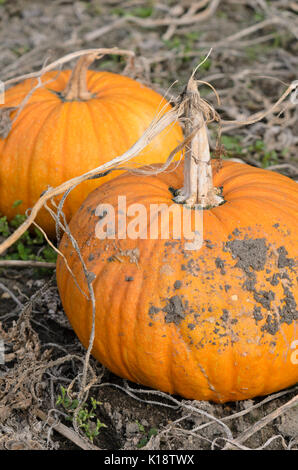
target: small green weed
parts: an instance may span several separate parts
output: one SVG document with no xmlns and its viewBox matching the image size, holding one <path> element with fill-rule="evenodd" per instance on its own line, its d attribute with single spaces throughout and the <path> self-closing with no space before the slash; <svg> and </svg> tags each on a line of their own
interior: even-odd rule
<svg viewBox="0 0 298 470">
<path fill-rule="evenodd" d="M 147 6 L 132 8 L 134 9 L 127 10 L 123 8 L 119 7 L 117 7 L 111 10 L 111 13 L 117 16 L 123 17 L 124 16 L 133 16 L 141 18 L 146 18 L 151 16 L 153 12 L 153 6 L 147 5 Z"/>
<path fill-rule="evenodd" d="M 26 231 L 13 246 L 9 248 L 4 256 L 1 256 L 1 259 L 12 260 L 21 260 L 25 261 L 28 260 L 52 262 L 56 262 L 57 255 L 56 254 L 52 247 L 48 246 L 41 231 L 36 228 L 32 231 Z M 5 238 L 9 237 L 25 220 L 27 216 L 20 214 L 16 214 L 12 220 L 8 221 L 6 216 L 0 214 L 0 237 Z M 21 205 L 22 201 L 19 200 L 14 202 L 13 207 L 17 207 Z"/>
<path fill-rule="evenodd" d="M 141 448 L 145 446 L 149 441 L 151 437 L 157 435 L 158 431 L 155 427 L 151 428 L 147 431 L 146 431 L 144 426 L 140 423 L 137 420 L 136 422 L 139 428 L 140 432 L 144 434 L 144 436 L 142 436 L 137 445 L 138 448 Z"/>
<path fill-rule="evenodd" d="M 253 155 L 261 164 L 264 169 L 271 165 L 277 164 L 279 160 L 277 152 L 274 150 L 268 150 L 264 141 L 259 139 L 252 144 L 244 148 L 241 142 L 241 137 L 237 136 L 229 136 L 225 135 L 221 137 L 221 142 L 225 149 L 227 154 L 222 156 L 224 158 L 243 156 L 247 154 Z M 284 149 L 282 153 L 283 156 L 287 154 L 288 149 Z"/>
<path fill-rule="evenodd" d="M 153 12 L 153 7 L 151 6 L 146 6 L 142 7 L 139 7 L 132 10 L 130 12 L 131 15 L 134 16 L 141 18 L 146 18 L 151 16 Z"/>
<path fill-rule="evenodd" d="M 85 434 L 90 441 L 93 442 L 94 438 L 99 435 L 100 429 L 107 426 L 99 420 L 96 416 L 96 412 L 97 406 L 103 404 L 92 397 L 90 398 L 91 404 L 89 408 L 85 406 L 80 409 L 77 416 L 77 422 L 78 426 Z M 67 394 L 67 390 L 61 385 L 61 393 L 58 397 L 56 404 L 61 405 L 68 414 L 67 420 L 73 421 L 73 417 L 74 413 L 77 408 L 79 403 L 77 399 L 71 399 Z"/>
<path fill-rule="evenodd" d="M 224 147 L 226 150 L 229 156 L 234 157 L 234 156 L 239 155 L 243 152 L 243 148 L 241 144 L 241 137 L 237 136 L 235 136 L 223 135 L 221 138 L 221 142 Z"/>
<path fill-rule="evenodd" d="M 265 142 L 261 140 L 256 140 L 256 142 L 248 147 L 247 149 L 249 153 L 252 153 L 257 154 L 261 163 L 263 168 L 266 168 L 271 165 L 277 164 L 279 160 L 278 157 L 277 152 L 274 150 L 267 150 Z"/>
<path fill-rule="evenodd" d="M 265 15 L 263 13 L 259 12 L 255 12 L 254 17 L 254 21 L 257 22 L 264 21 L 265 17 Z"/>
<path fill-rule="evenodd" d="M 171 39 L 163 41 L 165 45 L 168 49 L 173 49 L 186 54 L 196 49 L 196 43 L 199 39 L 201 34 L 200 32 L 190 32 L 183 35 L 184 36 L 180 36 L 174 35 Z M 211 65 L 211 62 L 208 58 L 201 67 L 205 70 L 208 71 Z M 197 60 L 200 62 L 204 59 L 204 55 Z M 190 58 L 186 56 L 183 60 L 186 61 L 190 60 Z"/>
</svg>

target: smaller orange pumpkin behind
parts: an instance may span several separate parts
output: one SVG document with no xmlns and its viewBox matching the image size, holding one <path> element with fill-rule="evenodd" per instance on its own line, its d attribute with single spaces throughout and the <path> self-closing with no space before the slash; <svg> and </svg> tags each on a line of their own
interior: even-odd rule
<svg viewBox="0 0 298 470">
<path fill-rule="evenodd" d="M 73 72 L 69 70 L 60 72 L 54 71 L 45 73 L 42 78 L 43 87 L 39 88 L 34 91 L 17 117 L 16 110 L 10 113 L 11 120 L 16 118 L 7 137 L 0 138 L 0 212 L 10 219 L 18 212 L 24 212 L 34 205 L 44 190 L 49 186 L 55 187 L 67 180 L 80 175 L 124 153 L 138 140 L 158 112 L 165 113 L 170 107 L 162 96 L 138 82 L 127 77 L 108 72 L 86 71 L 91 59 L 82 56 Z M 132 162 L 146 164 L 165 160 L 169 154 L 184 138 L 179 124 L 175 124 L 153 140 Z M 118 172 L 113 172 L 103 178 L 85 182 L 71 192 L 67 198 L 63 210 L 68 221 L 89 193 L 96 187 L 115 176 Z M 0 109 L 17 107 L 37 83 L 36 79 L 28 79 L 6 91 L 5 102 Z M 43 209 L 36 220 L 50 235 L 54 235 L 54 224 L 49 214 Z M 13 203 L 17 200 L 23 201 L 19 207 L 13 209 Z"/>
</svg>

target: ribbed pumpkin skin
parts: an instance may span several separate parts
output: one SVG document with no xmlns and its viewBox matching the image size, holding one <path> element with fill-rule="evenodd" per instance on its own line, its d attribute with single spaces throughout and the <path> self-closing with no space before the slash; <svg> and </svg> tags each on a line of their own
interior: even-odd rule
<svg viewBox="0 0 298 470">
<path fill-rule="evenodd" d="M 134 382 L 192 399 L 222 402 L 245 399 L 274 392 L 296 383 L 298 379 L 298 365 L 291 362 L 291 343 L 298 338 L 298 308 L 297 266 L 298 260 L 298 185 L 282 175 L 238 163 L 224 162 L 222 168 L 214 175 L 214 185 L 223 187 L 224 205 L 204 211 L 204 246 L 198 251 L 184 251 L 184 240 L 100 240 L 95 237 L 95 225 L 98 219 L 93 212 L 100 203 L 110 203 L 116 207 L 118 195 L 127 195 L 127 206 L 133 203 L 141 203 L 148 207 L 150 203 L 173 203 L 169 187 L 180 188 L 184 184 L 181 165 L 175 172 L 147 177 L 124 174 L 91 193 L 72 220 L 70 228 L 78 243 L 88 270 L 97 276 L 93 283 L 96 299 L 96 328 L 93 355 L 112 372 Z M 60 256 L 57 265 L 57 281 L 64 309 L 80 341 L 87 347 L 91 325 L 91 305 L 79 291 Z M 60 247 L 81 287 L 86 291 L 86 285 L 78 258 L 66 236 L 64 235 Z M 169 313 L 169 306 L 178 295 L 183 306 L 183 313 L 175 322 Z M 140 255 L 137 264 L 123 252 L 138 247 Z"/>
<path fill-rule="evenodd" d="M 57 93 L 64 90 L 70 77 L 70 71 L 59 72 L 47 72 L 43 77 L 43 83 L 50 82 L 34 92 L 14 124 L 6 140 L 0 138 L 0 213 L 7 215 L 9 219 L 21 211 L 33 206 L 41 194 L 49 185 L 55 187 L 67 180 L 94 168 L 122 154 L 135 143 L 164 105 L 164 112 L 169 109 L 164 99 L 157 93 L 127 77 L 111 73 L 87 71 L 87 88 L 95 97 L 88 101 L 63 102 Z M 146 163 L 165 161 L 169 154 L 183 139 L 182 132 L 178 123 L 161 134 L 132 161 Z M 114 172 L 104 178 L 83 183 L 69 195 L 64 207 L 64 212 L 69 220 L 92 189 L 115 176 Z M 16 107 L 36 84 L 36 80 L 29 79 L 6 91 L 4 107 Z M 37 221 L 51 236 L 54 232 L 54 224 L 46 210 L 42 210 Z M 11 207 L 16 200 L 23 200 L 22 205 L 15 208 Z M 13 119 L 16 112 L 10 114 Z"/>
</svg>

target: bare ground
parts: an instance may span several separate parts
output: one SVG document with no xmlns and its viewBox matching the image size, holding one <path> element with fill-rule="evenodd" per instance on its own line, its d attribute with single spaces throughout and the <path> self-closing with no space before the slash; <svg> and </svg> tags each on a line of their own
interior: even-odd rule
<svg viewBox="0 0 298 470">
<path fill-rule="evenodd" d="M 51 61 L 77 49 L 114 46 L 135 50 L 137 57 L 133 76 L 163 93 L 176 81 L 170 92 L 174 95 L 181 91 L 192 70 L 213 47 L 211 56 L 200 70 L 200 80 L 212 82 L 221 99 L 221 106 L 216 105 L 215 97 L 208 87 L 202 87 L 201 92 L 226 120 L 244 119 L 253 113 L 270 107 L 297 76 L 298 13 L 296 3 L 289 0 L 273 1 L 228 0 L 205 2 L 180 1 L 146 2 L 141 0 L 72 2 L 66 0 L 48 2 L 20 0 L 16 1 L 2 0 L 0 4 L 0 59 L 2 80 L 38 69 L 47 61 Z M 75 399 L 79 387 L 85 355 L 63 312 L 51 270 L 0 268 L 0 318 L 2 325 L 1 337 L 5 340 L 6 365 L 0 368 L 0 449 L 77 449 L 87 446 L 83 426 L 79 435 L 72 428 L 69 408 L 57 403 L 62 387 L 71 387 L 70 395 Z M 89 420 L 91 432 L 97 417 L 104 425 L 92 444 L 101 449 L 222 449 L 229 441 L 237 448 L 298 449 L 298 433 L 297 387 L 268 397 L 221 405 L 204 402 L 188 401 L 128 383 L 112 374 L 91 358 L 87 382 L 91 386 L 86 408 L 91 409 L 91 396 L 101 402 L 95 408 L 95 417 Z M 248 127 L 231 126 L 223 139 L 228 155 L 258 166 L 280 171 L 298 181 L 297 136 L 297 106 L 293 97 L 280 106 L 277 111 L 261 121 Z M 96 64 L 97 68 L 118 72 L 123 70 L 123 61 L 109 56 Z"/>
</svg>

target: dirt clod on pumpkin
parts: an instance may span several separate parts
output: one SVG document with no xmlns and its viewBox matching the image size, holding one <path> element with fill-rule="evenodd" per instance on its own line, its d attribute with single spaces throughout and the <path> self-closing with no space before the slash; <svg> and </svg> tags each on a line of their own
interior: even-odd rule
<svg viewBox="0 0 298 470">
<path fill-rule="evenodd" d="M 183 283 L 179 280 L 176 280 L 174 284 L 174 289 L 177 290 L 181 288 L 182 284 Z"/>
<path fill-rule="evenodd" d="M 253 270 L 260 271 L 264 269 L 266 262 L 268 249 L 265 238 L 261 238 L 259 239 L 248 239 L 240 240 L 238 239 L 230 241 L 225 244 L 225 249 L 231 251 L 233 258 L 238 258 L 238 263 L 234 266 L 241 268 L 244 272 L 249 273 Z"/>
<path fill-rule="evenodd" d="M 166 313 L 165 318 L 165 322 L 168 323 L 173 323 L 177 325 L 179 325 L 182 320 L 184 319 L 185 315 L 185 310 L 181 299 L 180 296 L 176 295 L 167 300 L 167 305 L 161 310 Z"/>
<path fill-rule="evenodd" d="M 225 262 L 218 257 L 217 257 L 215 261 L 215 264 L 218 269 L 219 269 L 221 274 L 224 275 L 226 274 L 225 266 Z"/>
<path fill-rule="evenodd" d="M 233 258 L 239 258 L 234 267 L 242 269 L 246 276 L 246 280 L 243 285 L 243 289 L 253 293 L 254 300 L 260 306 L 255 306 L 253 312 L 253 317 L 257 323 L 265 318 L 262 330 L 274 336 L 279 330 L 282 323 L 290 324 L 294 321 L 298 319 L 297 305 L 293 294 L 291 290 L 292 285 L 289 276 L 286 271 L 286 267 L 291 270 L 295 264 L 295 260 L 288 257 L 288 251 L 282 246 L 270 253 L 264 237 L 258 239 L 248 239 L 228 241 L 225 245 L 224 250 L 232 253 Z M 257 277 L 255 271 L 261 271 L 266 269 L 267 274 L 272 271 L 266 265 L 269 256 L 276 256 L 275 253 L 278 253 L 277 264 L 278 272 L 273 273 L 272 276 L 266 279 L 273 287 L 277 286 L 281 281 L 283 284 L 284 298 L 282 298 L 279 305 L 273 308 L 273 303 L 276 299 L 275 292 L 271 290 L 257 289 Z M 263 313 L 262 308 L 267 312 Z"/>
<path fill-rule="evenodd" d="M 277 251 L 278 251 L 279 255 L 278 260 L 278 268 L 290 267 L 290 268 L 294 266 L 296 261 L 290 258 L 287 258 L 288 253 L 284 246 L 280 246 L 282 247 L 279 247 Z"/>
</svg>

